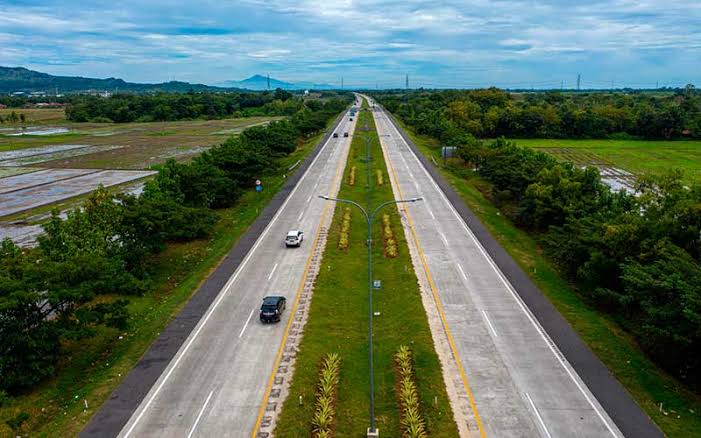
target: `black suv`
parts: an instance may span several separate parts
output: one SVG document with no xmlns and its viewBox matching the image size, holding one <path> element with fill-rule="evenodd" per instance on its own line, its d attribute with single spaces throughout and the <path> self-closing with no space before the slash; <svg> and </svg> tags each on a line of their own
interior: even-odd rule
<svg viewBox="0 0 701 438">
<path fill-rule="evenodd" d="M 334 138 L 338 138 L 338 133 L 335 133 L 334 131 L 333 136 Z"/>
<path fill-rule="evenodd" d="M 268 296 L 263 299 L 263 301 L 260 312 L 260 318 L 261 322 L 265 323 L 270 322 L 278 322 L 281 320 L 281 316 L 286 306 L 286 298 L 279 296 Z"/>
</svg>

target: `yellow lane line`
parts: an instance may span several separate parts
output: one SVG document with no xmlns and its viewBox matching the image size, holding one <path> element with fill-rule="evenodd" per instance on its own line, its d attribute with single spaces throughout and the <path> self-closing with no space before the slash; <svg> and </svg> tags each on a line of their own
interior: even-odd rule
<svg viewBox="0 0 701 438">
<path fill-rule="evenodd" d="M 399 207 L 404 210 L 415 243 L 434 298 L 449 345 L 455 360 L 456 361 L 463 385 L 468 395 L 471 409 L 474 415 L 481 437 L 486 438 L 486 434 L 475 401 L 474 397 L 468 382 L 468 379 L 459 356 L 451 331 L 448 325 L 446 316 L 443 309 L 434 280 L 428 265 L 416 232 L 412 218 L 406 205 L 399 203 Z M 394 167 L 389 159 L 389 150 L 385 160 L 393 175 L 400 199 L 404 199 L 399 181 Z"/>
<path fill-rule="evenodd" d="M 279 347 L 277 355 L 267 384 L 262 403 L 259 410 L 254 428 L 251 435 L 252 438 L 256 438 L 270 395 L 274 381 L 275 375 L 281 361 L 285 346 L 298 306 L 301 295 L 308 273 L 314 253 L 314 251 L 317 245 L 329 206 L 332 202 L 326 201 L 323 211 L 320 222 L 317 228 L 309 256 L 306 262 L 302 277 L 299 284 L 295 301 L 286 326 L 283 338 Z M 344 160 L 339 161 L 331 188 L 333 189 L 338 182 L 341 166 Z"/>
</svg>

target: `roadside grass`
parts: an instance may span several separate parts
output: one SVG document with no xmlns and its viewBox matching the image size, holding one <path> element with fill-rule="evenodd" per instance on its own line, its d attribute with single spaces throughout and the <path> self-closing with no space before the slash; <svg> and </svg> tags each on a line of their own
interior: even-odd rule
<svg viewBox="0 0 701 438">
<path fill-rule="evenodd" d="M 595 140 L 547 139 L 513 139 L 517 144 L 538 149 L 549 148 L 564 148 L 573 149 L 577 152 L 585 152 L 592 153 L 619 167 L 635 174 L 659 174 L 671 168 L 684 170 L 685 181 L 701 180 L 701 141 L 697 140 L 664 141 L 652 140 Z"/>
<path fill-rule="evenodd" d="M 129 297 L 129 328 L 123 332 L 112 329 L 99 329 L 94 337 L 75 343 L 66 343 L 66 354 L 55 377 L 46 381 L 31 391 L 17 397 L 8 405 L 0 408 L 0 436 L 10 436 L 11 432 L 5 422 L 22 412 L 27 412 L 31 417 L 16 434 L 21 436 L 56 437 L 76 436 L 136 363 L 163 329 L 182 308 L 199 286 L 214 269 L 284 183 L 283 175 L 287 168 L 310 153 L 324 134 L 320 133 L 304 142 L 294 153 L 282 160 L 277 170 L 264 178 L 265 190 L 260 193 L 248 191 L 234 208 L 218 210 L 219 219 L 211 238 L 180 244 L 169 244 L 165 251 L 154 258 L 151 278 L 153 286 L 143 297 Z M 85 400 L 89 406 L 85 410 Z"/>
<path fill-rule="evenodd" d="M 517 228 L 484 196 L 489 190 L 489 184 L 468 170 L 448 167 L 440 167 L 442 174 L 491 233 L 516 261 L 573 327 L 579 335 L 602 361 L 642 408 L 668 437 L 684 437 L 697 436 L 701 430 L 701 396 L 692 392 L 649 360 L 639 348 L 633 338 L 616 323 L 615 317 L 598 312 L 583 296 L 579 295 L 575 287 L 560 276 L 552 263 L 544 256 L 537 242 L 525 232 Z M 414 134 L 410 128 L 399 122 L 423 154 L 440 162 L 440 147 L 436 139 Z M 667 142 L 682 145 L 688 142 Z"/>
<path fill-rule="evenodd" d="M 343 363 L 338 391 L 335 437 L 363 437 L 369 422 L 368 314 L 366 225 L 360 211 L 354 208 L 348 250 L 338 250 L 341 217 L 346 204 L 339 203 L 336 207 L 311 304 L 309 318 L 306 324 L 295 366 L 295 373 L 274 433 L 278 438 L 310 436 L 318 374 L 317 365 L 322 357 L 329 352 L 338 352 Z M 373 318 L 374 330 L 375 414 L 377 426 L 383 436 L 401 437 L 400 412 L 395 393 L 394 355 L 400 345 L 409 345 L 415 356 L 416 378 L 428 432 L 431 437 L 456 437 L 458 433 L 443 381 L 440 362 L 436 354 L 404 234 L 397 232 L 399 257 L 390 259 L 384 257 L 379 216 L 373 230 L 373 277 L 382 281 L 381 289 L 374 292 L 374 309 L 382 314 Z M 394 199 L 389 183 L 379 188 L 374 182 L 375 169 L 387 172 L 371 113 L 362 110 L 359 117 L 339 196 L 366 205 L 376 206 L 381 202 Z M 371 190 L 366 190 L 365 135 L 372 135 Z M 402 230 L 396 206 L 383 211 L 390 213 L 394 230 Z M 356 166 L 357 180 L 354 186 L 348 186 L 348 174 L 352 166 Z M 371 131 L 366 133 L 360 130 L 367 121 Z M 298 404 L 300 395 L 304 404 Z"/>
</svg>

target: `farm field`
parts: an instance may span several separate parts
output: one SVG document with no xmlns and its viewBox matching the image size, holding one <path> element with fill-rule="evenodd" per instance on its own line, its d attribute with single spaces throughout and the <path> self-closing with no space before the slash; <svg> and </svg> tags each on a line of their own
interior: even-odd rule
<svg viewBox="0 0 701 438">
<path fill-rule="evenodd" d="M 153 174 L 145 170 L 170 158 L 185 161 L 251 126 L 266 124 L 280 117 L 257 117 L 230 119 L 118 124 L 106 123 L 74 123 L 66 121 L 62 109 L 15 109 L 19 113 L 25 113 L 27 120 L 24 128 L 10 124 L 0 124 L 0 203 L 3 207 L 0 211 L 0 238 L 9 237 L 21 244 L 31 244 L 38 224 L 47 218 L 48 211 L 53 208 L 66 209 L 80 204 L 84 197 L 101 184 L 114 190 L 139 191 L 145 178 Z M 0 113 L 8 113 L 8 109 L 2 109 Z"/>
<path fill-rule="evenodd" d="M 512 139 L 519 145 L 535 148 L 572 161 L 578 164 L 608 165 L 637 175 L 650 174 L 659 174 L 671 169 L 679 169 L 683 171 L 685 180 L 689 181 L 701 179 L 701 141 L 655 141 L 633 140 L 585 140 L 541 139 Z"/>
</svg>

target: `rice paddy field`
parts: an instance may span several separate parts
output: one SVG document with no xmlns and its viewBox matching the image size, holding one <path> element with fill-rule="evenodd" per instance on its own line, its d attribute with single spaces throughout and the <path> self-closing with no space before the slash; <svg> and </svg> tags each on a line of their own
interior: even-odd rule
<svg viewBox="0 0 701 438">
<path fill-rule="evenodd" d="M 580 165 L 594 165 L 602 169 L 609 169 L 623 180 L 631 181 L 630 175 L 660 174 L 670 169 L 678 169 L 683 171 L 685 182 L 701 181 L 701 141 L 688 140 L 672 141 L 614 140 L 572 140 L 550 139 L 514 139 L 516 143 L 520 145 L 535 148 Z"/>
<path fill-rule="evenodd" d="M 0 124 L 0 238 L 9 237 L 21 244 L 31 244 L 38 224 L 45 220 L 49 211 L 54 208 L 64 211 L 81 203 L 83 199 L 100 185 L 119 191 L 138 192 L 145 181 L 155 173 L 150 168 L 171 158 L 181 161 L 186 161 L 249 127 L 268 123 L 277 117 L 261 117 L 165 122 L 118 124 L 106 123 L 74 123 L 67 121 L 61 108 L 47 109 L 14 109 L 17 113 L 25 115 L 26 121 L 22 125 L 5 123 Z M 0 115 L 5 116 L 13 110 L 1 109 Z"/>
</svg>

